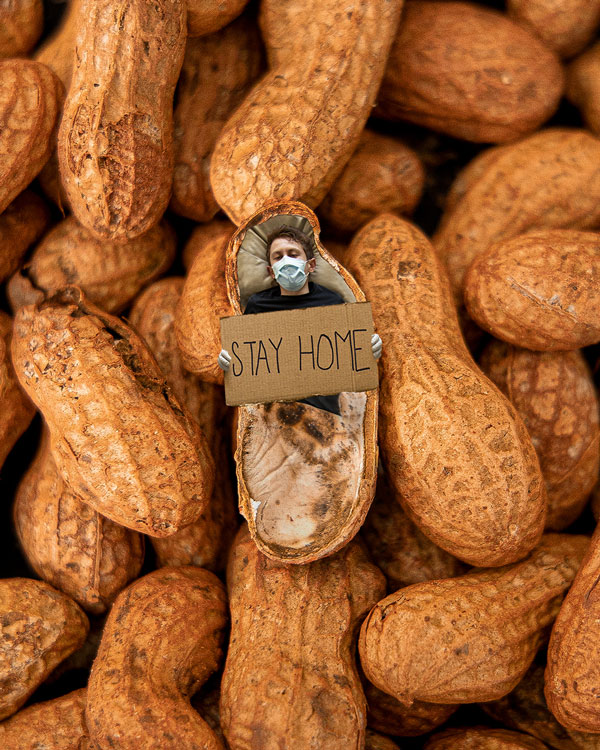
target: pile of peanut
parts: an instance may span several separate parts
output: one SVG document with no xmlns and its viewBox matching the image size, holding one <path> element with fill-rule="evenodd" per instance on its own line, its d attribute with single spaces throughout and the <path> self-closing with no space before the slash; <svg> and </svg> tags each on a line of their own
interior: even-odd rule
<svg viewBox="0 0 600 750">
<path fill-rule="evenodd" d="M 0 749 L 23 750 L 392 750 L 396 748 L 600 750 L 600 536 L 592 531 L 600 510 L 600 416 L 595 376 L 600 338 L 600 0 L 211 0 L 19 0 L 0 0 L 0 485 L 4 509 L 0 571 Z M 378 430 L 363 445 L 374 480 L 346 534 L 304 563 L 260 551 L 237 507 L 246 508 L 237 440 L 252 421 L 224 405 L 218 319 L 240 310 L 232 295 L 232 236 L 266 207 L 304 204 L 318 240 L 370 302 L 381 340 Z"/>
</svg>

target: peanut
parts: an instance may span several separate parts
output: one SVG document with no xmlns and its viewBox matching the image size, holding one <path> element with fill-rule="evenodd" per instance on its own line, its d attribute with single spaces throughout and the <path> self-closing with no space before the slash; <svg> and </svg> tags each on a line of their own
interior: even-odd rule
<svg viewBox="0 0 600 750">
<path fill-rule="evenodd" d="M 240 14 L 248 0 L 187 0 L 187 32 L 189 37 L 195 37 L 217 32 L 228 24 Z"/>
<path fill-rule="evenodd" d="M 23 59 L 0 60 L 0 214 L 4 211 L 19 194 L 35 178 L 51 155 L 53 144 L 53 135 L 57 123 L 63 92 L 61 82 L 50 69 L 40 63 Z"/>
<path fill-rule="evenodd" d="M 100 748 L 182 750 L 223 750 L 223 746 L 216 735 L 192 708 L 188 700 L 217 668 L 222 657 L 221 647 L 227 620 L 227 601 L 223 585 L 211 572 L 191 566 L 176 568 L 162 568 L 139 579 L 119 595 L 107 619 L 97 657 L 93 664 L 89 680 L 86 717 L 90 737 Z"/>
<path fill-rule="evenodd" d="M 57 665 L 70 654 L 80 647 L 85 639 L 89 626 L 87 618 L 81 609 L 67 596 L 43 582 L 22 578 L 5 578 L 0 581 L 0 684 L 4 687 L 0 696 L 0 719 L 4 719 L 17 711 Z"/>
<path fill-rule="evenodd" d="M 426 750 L 546 750 L 546 746 L 538 740 L 528 735 L 503 729 L 476 728 L 465 729 L 449 729 L 432 736 L 424 746 Z"/>
<path fill-rule="evenodd" d="M 528 553 L 540 539 L 546 511 L 546 495 L 537 457 L 525 427 L 510 403 L 474 364 L 461 337 L 445 273 L 428 239 L 407 221 L 391 215 L 382 215 L 365 226 L 354 238 L 345 258 L 372 304 L 375 326 L 386 343 L 382 358 L 380 444 L 389 482 L 412 521 L 438 546 L 469 564 L 491 566 L 514 562 Z"/>
<path fill-rule="evenodd" d="M 600 466 L 600 439 L 598 398 L 589 368 L 580 351 L 541 353 L 528 351 L 496 341 L 488 345 L 480 360 L 481 368 L 511 401 L 524 421 L 538 455 L 548 494 L 548 513 L 545 528 L 559 531 L 567 527 L 579 517 L 596 482 Z"/>
<path fill-rule="evenodd" d="M 0 58 L 20 57 L 30 51 L 37 41 L 42 32 L 44 16 L 42 0 L 4 0 L 0 6 Z"/>
<path fill-rule="evenodd" d="M 363 623 L 359 643 L 361 664 L 368 679 L 381 689 L 409 706 L 416 700 L 443 703 L 465 703 L 498 699 L 514 688 L 527 670 L 544 638 L 544 631 L 554 620 L 588 546 L 588 537 L 548 534 L 526 560 L 505 567 L 472 572 L 457 578 L 422 583 L 403 588 L 378 603 Z"/>
<path fill-rule="evenodd" d="M 159 276 L 172 264 L 175 254 L 176 237 L 170 226 L 164 221 L 135 239 L 122 243 L 99 240 L 71 216 L 63 220 L 44 236 L 27 263 L 9 282 L 7 292 L 13 309 L 41 302 L 47 296 L 70 284 L 80 287 L 90 301 L 108 312 L 120 312 L 131 302 L 142 288 Z"/>
<path fill-rule="evenodd" d="M 571 102 L 579 108 L 587 125 L 596 135 L 600 134 L 600 106 L 598 98 L 599 93 L 600 51 L 600 43 L 598 42 L 572 62 L 567 69 L 567 96 Z M 600 15 L 600 3 L 598 3 L 598 12 Z"/>
<path fill-rule="evenodd" d="M 79 222 L 100 239 L 119 240 L 134 239 L 158 223 L 169 201 L 173 166 L 172 141 L 172 100 L 183 57 L 185 37 L 185 8 L 182 0 L 133 0 L 118 8 L 109 0 L 81 0 L 76 17 L 78 29 L 75 50 L 75 63 L 58 136 L 58 151 L 61 180 L 73 212 Z"/>
<path fill-rule="evenodd" d="M 377 114 L 392 119 L 407 120 L 459 138 L 480 142 L 502 142 L 514 140 L 536 129 L 555 112 L 564 87 L 564 75 L 556 55 L 532 34 L 498 12 L 470 2 L 407 1 L 397 37 L 392 47 L 378 98 Z"/>
<path fill-rule="evenodd" d="M 571 228 L 580 230 L 600 224 L 600 141 L 585 131 L 556 128 L 542 131 L 503 148 L 491 159 L 487 156 L 486 167 L 470 185 L 462 197 L 444 216 L 434 238 L 434 245 L 446 266 L 457 303 L 462 304 L 462 293 L 465 274 L 472 261 L 493 243 L 509 239 L 533 229 Z"/>
<path fill-rule="evenodd" d="M 121 589 L 138 576 L 143 561 L 144 543 L 142 536 L 104 518 L 80 499 L 61 479 L 49 449 L 48 436 L 45 432 L 37 457 L 22 480 L 15 500 L 14 515 L 16 531 L 29 563 L 38 575 L 50 584 L 72 597 L 84 610 L 96 614 L 105 612 Z"/>
<path fill-rule="evenodd" d="M 221 689 L 221 724 L 231 750 L 325 747 L 329 750 L 358 750 L 363 747 L 366 718 L 365 701 L 354 663 L 354 639 L 358 623 L 384 591 L 385 585 L 382 574 L 370 563 L 361 547 L 352 542 L 335 555 L 308 565 L 288 566 L 268 559 L 258 551 L 247 530 L 242 528 L 233 546 L 227 576 L 231 612 L 232 630 Z"/>
<path fill-rule="evenodd" d="M 188 39 L 178 87 L 177 105 L 174 112 L 174 159 L 173 192 L 170 208 L 177 213 L 203 223 L 211 220 L 219 209 L 211 189 L 209 176 L 210 160 L 214 145 L 227 119 L 246 94 L 262 70 L 262 49 L 258 30 L 249 17 L 242 18 L 218 32 L 198 39 Z"/>
<path fill-rule="evenodd" d="M 367 728 L 365 735 L 365 750 L 399 750 L 397 745 L 389 738 L 378 734 L 368 729 Z"/>
<path fill-rule="evenodd" d="M 235 224 L 239 224 L 270 200 L 302 200 L 310 206 L 318 205 L 358 144 L 359 137 L 374 101 L 402 8 L 402 0 L 373 0 L 368 3 L 350 0 L 342 8 L 336 0 L 326 0 L 281 4 L 273 0 L 261 3 L 260 24 L 267 51 L 270 70 L 251 91 L 226 124 L 215 147 L 211 162 L 211 183 L 216 201 Z M 310 33 L 299 33 L 306 25 L 310 18 Z"/>
<path fill-rule="evenodd" d="M 89 303 L 77 288 L 69 287 L 39 305 L 21 308 L 16 316 L 13 340 L 13 360 L 21 383 L 41 410 L 50 430 L 52 451 L 60 472 L 71 488 L 96 510 L 117 523 L 156 536 L 166 536 L 196 519 L 209 500 L 213 485 L 213 465 L 204 436 L 185 408 L 172 395 L 154 359 L 139 337 L 124 323 Z"/>
<path fill-rule="evenodd" d="M 28 247 L 42 234 L 50 219 L 49 212 L 44 201 L 31 191 L 24 191 L 0 215 L 0 281 L 3 281 L 16 271 Z"/>
<path fill-rule="evenodd" d="M 464 296 L 469 315 L 483 328 L 491 332 L 495 336 L 518 346 L 539 351 L 565 351 L 577 349 L 600 341 L 600 234 L 560 229 L 532 231 L 494 244 L 474 260 L 465 278 Z"/>
</svg>

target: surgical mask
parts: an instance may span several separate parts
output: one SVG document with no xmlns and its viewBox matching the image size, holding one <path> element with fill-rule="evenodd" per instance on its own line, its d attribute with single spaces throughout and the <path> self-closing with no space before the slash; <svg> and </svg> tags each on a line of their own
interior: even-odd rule
<svg viewBox="0 0 600 750">
<path fill-rule="evenodd" d="M 282 258 L 272 265 L 272 267 L 275 279 L 284 289 L 291 292 L 300 290 L 304 285 L 307 279 L 307 275 L 305 268 L 307 261 L 287 256 Z"/>
</svg>

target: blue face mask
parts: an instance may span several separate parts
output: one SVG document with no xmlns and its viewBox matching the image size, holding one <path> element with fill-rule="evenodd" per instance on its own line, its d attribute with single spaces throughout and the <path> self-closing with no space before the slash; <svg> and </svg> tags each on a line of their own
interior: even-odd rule
<svg viewBox="0 0 600 750">
<path fill-rule="evenodd" d="M 285 256 L 272 265 L 276 282 L 287 291 L 298 291 L 305 285 L 307 278 L 307 274 L 305 270 L 306 261 L 295 258 Z"/>
</svg>

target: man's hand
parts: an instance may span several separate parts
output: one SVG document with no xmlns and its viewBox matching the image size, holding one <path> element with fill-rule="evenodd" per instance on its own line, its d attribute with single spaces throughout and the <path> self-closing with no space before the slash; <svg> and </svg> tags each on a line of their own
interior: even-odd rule
<svg viewBox="0 0 600 750">
<path fill-rule="evenodd" d="M 373 357 L 377 360 L 381 357 L 382 351 L 382 341 L 378 334 L 373 334 L 371 341 Z"/>
<path fill-rule="evenodd" d="M 218 357 L 218 364 L 220 368 L 224 371 L 228 371 L 230 366 L 231 360 L 231 356 L 226 350 L 222 349 Z"/>
</svg>

